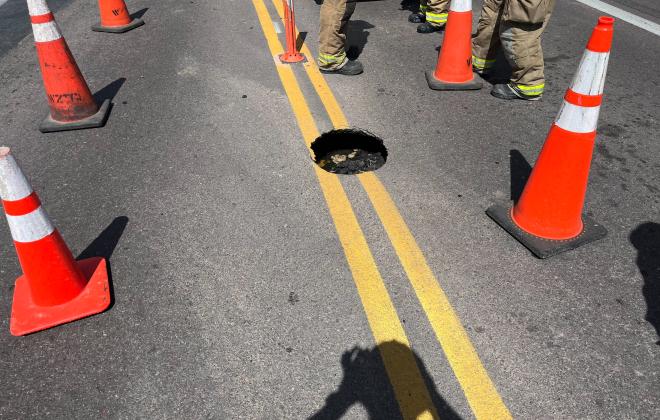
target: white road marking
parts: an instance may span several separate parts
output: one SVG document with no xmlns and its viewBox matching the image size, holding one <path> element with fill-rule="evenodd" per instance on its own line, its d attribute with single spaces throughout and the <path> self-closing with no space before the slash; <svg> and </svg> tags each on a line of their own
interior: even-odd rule
<svg viewBox="0 0 660 420">
<path fill-rule="evenodd" d="M 574 0 L 584 4 L 593 8 L 609 14 L 617 18 L 654 34 L 660 36 L 660 25 L 631 13 L 598 0 Z"/>
</svg>

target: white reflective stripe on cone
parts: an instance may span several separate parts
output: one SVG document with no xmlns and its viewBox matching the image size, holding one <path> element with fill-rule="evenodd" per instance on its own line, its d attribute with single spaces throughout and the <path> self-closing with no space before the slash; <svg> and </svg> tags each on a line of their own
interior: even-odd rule
<svg viewBox="0 0 660 420">
<path fill-rule="evenodd" d="M 585 49 L 585 51 L 571 85 L 571 90 L 577 93 L 585 95 L 601 95 L 603 92 L 609 58 L 609 53 L 594 52 Z"/>
<path fill-rule="evenodd" d="M 565 130 L 577 133 L 588 133 L 596 131 L 599 114 L 600 106 L 590 107 L 579 106 L 571 104 L 564 100 L 555 122 L 558 126 Z"/>
<path fill-rule="evenodd" d="M 10 154 L 4 156 L 0 156 L 0 199 L 7 201 L 15 201 L 29 196 L 33 191 L 30 185 L 14 159 Z"/>
<path fill-rule="evenodd" d="M 472 10 L 472 0 L 451 0 L 450 9 L 450 11 L 459 12 L 467 12 Z"/>
<path fill-rule="evenodd" d="M 30 16 L 37 16 L 46 14 L 51 12 L 45 0 L 27 0 L 28 7 Z"/>
<path fill-rule="evenodd" d="M 55 21 L 43 23 L 37 24 L 32 24 L 33 33 L 34 33 L 35 42 L 47 42 L 56 40 L 62 38 L 61 33 Z"/>
<path fill-rule="evenodd" d="M 54 230 L 54 228 L 42 207 L 41 206 L 29 214 L 18 216 L 6 215 L 13 240 L 17 242 L 26 243 L 37 241 L 51 234 Z"/>
</svg>

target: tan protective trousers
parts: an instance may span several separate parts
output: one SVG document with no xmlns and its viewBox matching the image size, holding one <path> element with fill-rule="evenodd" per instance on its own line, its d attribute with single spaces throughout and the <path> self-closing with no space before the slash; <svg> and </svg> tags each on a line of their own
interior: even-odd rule
<svg viewBox="0 0 660 420">
<path fill-rule="evenodd" d="M 320 10 L 320 25 L 319 54 L 318 61 L 319 67 L 325 70 L 337 70 L 341 68 L 346 64 L 347 60 L 345 48 L 346 42 L 346 28 L 349 20 L 355 9 L 356 4 L 356 0 L 324 0 Z"/>
<path fill-rule="evenodd" d="M 420 0 L 420 13 L 424 14 L 426 22 L 436 26 L 445 26 L 447 19 L 450 0 Z"/>
<path fill-rule="evenodd" d="M 476 32 L 472 39 L 473 59 L 473 67 L 477 70 L 486 71 L 494 66 L 497 53 L 501 47 L 505 56 L 512 69 L 511 82 L 526 95 L 542 95 L 544 87 L 544 63 L 541 42 L 541 36 L 549 20 L 556 0 L 484 0 Z"/>
</svg>

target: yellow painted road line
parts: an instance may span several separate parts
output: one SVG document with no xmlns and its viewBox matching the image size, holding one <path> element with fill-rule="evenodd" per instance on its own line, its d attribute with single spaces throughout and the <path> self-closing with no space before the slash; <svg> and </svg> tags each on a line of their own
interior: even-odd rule
<svg viewBox="0 0 660 420">
<path fill-rule="evenodd" d="M 405 419 L 434 419 L 438 416 L 422 377 L 402 326 L 348 198 L 337 176 L 326 172 L 314 165 L 319 182 L 336 229 L 374 337 L 379 349 L 402 414 Z M 305 99 L 290 66 L 281 64 L 276 61 L 275 65 L 304 139 L 308 145 L 319 135 L 318 130 Z M 284 51 L 276 34 L 263 0 L 252 0 L 270 50 L 275 57 Z M 403 344 L 401 346 L 386 345 L 393 341 Z"/>
<path fill-rule="evenodd" d="M 333 93 L 327 84 L 323 76 L 315 63 L 315 58 L 305 43 L 301 46 L 301 51 L 308 61 L 304 63 L 305 70 L 318 95 L 322 100 L 332 124 L 336 128 L 348 128 L 348 122 L 343 113 Z M 281 20 L 284 21 L 283 5 L 281 1 L 277 0 L 272 0 Z M 299 32 L 296 26 L 295 32 L 297 37 Z"/>
<path fill-rule="evenodd" d="M 415 239 L 386 189 L 374 173 L 366 173 L 358 176 L 360 181 L 380 219 L 410 281 L 452 369 L 463 390 L 470 407 L 478 419 L 511 419 L 511 415 L 480 360 L 463 326 L 439 283 L 435 277 Z M 334 95 L 316 65 L 308 48 L 305 44 L 301 50 L 308 60 L 305 64 L 305 69 L 335 128 L 348 128 L 348 122 Z M 272 1 L 282 18 L 282 7 L 277 0 Z"/>
<path fill-rule="evenodd" d="M 435 333 L 475 415 L 479 419 L 510 419 L 511 415 L 502 400 L 481 362 L 449 300 L 437 281 L 422 252 L 392 199 L 379 179 L 372 173 L 358 175 L 389 237 Z"/>
</svg>

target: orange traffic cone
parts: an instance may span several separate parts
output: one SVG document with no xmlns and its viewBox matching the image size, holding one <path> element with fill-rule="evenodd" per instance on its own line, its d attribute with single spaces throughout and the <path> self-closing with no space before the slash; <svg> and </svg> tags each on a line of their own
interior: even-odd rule
<svg viewBox="0 0 660 420">
<path fill-rule="evenodd" d="M 288 64 L 297 63 L 305 60 L 305 57 L 297 50 L 297 43 L 295 19 L 294 5 L 293 0 L 283 0 L 283 7 L 285 18 L 286 46 L 286 51 L 279 56 L 280 61 Z"/>
<path fill-rule="evenodd" d="M 472 68 L 471 35 L 472 23 L 472 0 L 451 0 L 443 43 L 439 55 L 435 72 L 425 71 L 427 81 L 430 88 L 436 90 L 476 90 L 482 88 L 482 81 L 475 77 Z"/>
<path fill-rule="evenodd" d="M 100 18 L 100 23 L 92 26 L 92 31 L 114 33 L 124 33 L 140 26 L 144 25 L 144 21 L 141 19 L 131 17 L 125 4 L 124 0 L 99 0 Z"/>
<path fill-rule="evenodd" d="M 50 109 L 50 115 L 41 123 L 39 130 L 43 132 L 49 132 L 98 127 L 104 126 L 109 110 L 109 99 L 99 107 L 93 97 L 86 82 L 77 65 L 45 0 L 28 0 L 28 6 L 39 62 Z"/>
<path fill-rule="evenodd" d="M 565 95 L 563 104 L 548 134 L 544 145 L 518 202 L 513 206 L 494 205 L 487 210 L 487 214 L 540 258 L 545 258 L 604 237 L 607 231 L 587 216 L 582 214 L 600 107 L 612 40 L 614 19 L 610 17 L 600 17 L 588 43 L 577 72 Z"/>
<path fill-rule="evenodd" d="M 42 207 L 39 198 L 33 190 L 7 147 L 0 147 L 0 195 L 19 260 L 24 274 L 16 280 L 10 323 L 10 333 L 15 336 L 24 335 L 102 312 L 110 305 L 110 297 L 108 276 L 105 259 L 97 257 L 76 261 L 59 233 L 54 227 Z"/>
</svg>

